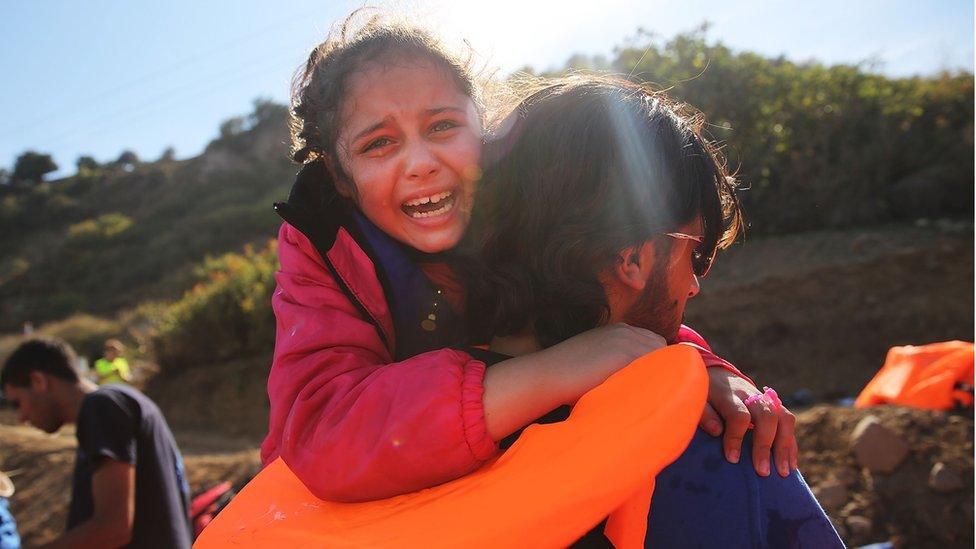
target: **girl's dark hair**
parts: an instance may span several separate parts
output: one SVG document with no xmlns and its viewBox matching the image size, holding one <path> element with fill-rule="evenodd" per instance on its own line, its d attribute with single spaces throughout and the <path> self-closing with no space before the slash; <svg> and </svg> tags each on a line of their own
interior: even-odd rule
<svg viewBox="0 0 976 549">
<path fill-rule="evenodd" d="M 371 62 L 421 58 L 431 61 L 447 70 L 460 90 L 477 101 L 476 87 L 467 62 L 452 54 L 432 35 L 427 31 L 374 8 L 361 8 L 333 27 L 326 39 L 313 50 L 304 66 L 297 71 L 292 84 L 291 111 L 292 159 L 302 164 L 319 159 L 331 161 L 334 170 L 342 170 L 336 152 L 336 139 L 341 124 L 340 111 L 350 76 L 363 69 L 366 64 Z"/>
<path fill-rule="evenodd" d="M 545 347 L 606 322 L 609 310 L 600 273 L 613 264 L 620 251 L 655 238 L 662 250 L 671 245 L 662 233 L 674 231 L 700 216 L 705 238 L 697 251 L 710 257 L 716 249 L 729 246 L 742 228 L 741 212 L 735 196 L 735 185 L 716 147 L 700 135 L 704 117 L 693 110 L 645 87 L 617 78 L 579 75 L 536 84 L 496 131 L 485 153 L 485 173 L 477 195 L 472 230 L 476 249 L 480 249 L 481 276 L 476 276 L 469 294 L 468 314 L 475 339 L 532 332 Z"/>
</svg>

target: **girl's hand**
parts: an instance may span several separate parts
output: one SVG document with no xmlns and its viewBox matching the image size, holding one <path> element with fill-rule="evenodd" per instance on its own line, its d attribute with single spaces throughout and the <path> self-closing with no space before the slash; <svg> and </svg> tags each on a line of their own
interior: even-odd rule
<svg viewBox="0 0 976 549">
<path fill-rule="evenodd" d="M 758 475 L 769 476 L 771 451 L 776 460 L 776 468 L 780 476 L 785 477 L 798 466 L 798 448 L 795 436 L 795 416 L 783 406 L 778 412 L 769 403 L 761 399 L 746 406 L 745 401 L 751 396 L 763 393 L 749 382 L 722 368 L 708 368 L 709 384 L 708 399 L 699 426 L 714 437 L 722 434 L 724 421 L 724 449 L 727 460 L 733 464 L 739 461 L 743 438 L 750 425 L 754 425 L 752 461 Z"/>
<path fill-rule="evenodd" d="M 648 330 L 621 323 L 616 323 L 589 330 L 568 339 L 543 351 L 550 356 L 549 385 L 552 389 L 562 393 L 561 404 L 572 405 L 585 393 L 603 382 L 611 375 L 643 355 L 667 346 L 666 340 L 661 336 Z"/>
</svg>

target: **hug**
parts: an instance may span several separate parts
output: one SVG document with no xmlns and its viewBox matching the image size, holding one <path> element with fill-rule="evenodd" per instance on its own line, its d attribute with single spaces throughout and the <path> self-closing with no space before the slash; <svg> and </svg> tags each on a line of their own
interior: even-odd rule
<svg viewBox="0 0 976 549">
<path fill-rule="evenodd" d="M 268 385 L 272 416 L 261 459 L 267 464 L 280 457 L 315 496 L 330 501 L 374 501 L 428 488 L 465 476 L 500 456 L 528 424 L 563 420 L 578 399 L 641 356 L 669 345 L 689 345 L 699 353 L 708 373 L 708 404 L 684 454 L 657 475 L 644 541 L 647 546 L 826 547 L 843 545 L 799 474 L 792 414 L 732 365 L 713 353 L 703 337 L 681 323 L 686 302 L 697 294 L 719 250 L 732 244 L 743 227 L 735 186 L 716 147 L 702 134 L 703 116 L 659 93 L 617 77 L 582 75 L 531 82 L 501 105 L 486 93 L 465 63 L 422 29 L 374 16 L 359 24 L 356 13 L 314 51 L 293 84 L 293 159 L 303 165 L 288 200 L 275 206 L 284 221 L 279 234 L 280 271 L 272 300 L 277 320 L 276 348 Z M 578 543 L 609 545 L 598 523 Z"/>
</svg>

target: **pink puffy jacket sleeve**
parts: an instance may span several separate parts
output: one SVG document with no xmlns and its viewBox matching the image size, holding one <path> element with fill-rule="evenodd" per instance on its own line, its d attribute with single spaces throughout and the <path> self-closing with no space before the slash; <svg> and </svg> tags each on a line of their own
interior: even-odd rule
<svg viewBox="0 0 976 549">
<path fill-rule="evenodd" d="M 703 337 L 690 327 L 681 324 L 678 332 L 677 341 L 678 343 L 690 345 L 696 348 L 702 357 L 704 363 L 708 368 L 715 367 L 724 369 L 748 381 L 756 387 L 756 383 L 729 362 L 714 354 L 709 345 Z"/>
<path fill-rule="evenodd" d="M 268 385 L 271 410 L 268 436 L 262 445 L 262 459 L 266 464 L 279 455 L 317 497 L 335 501 L 357 501 L 384 498 L 439 484 L 471 472 L 497 453 L 497 446 L 487 434 L 482 399 L 485 364 L 460 351 L 441 349 L 395 363 L 374 326 L 362 316 L 361 310 L 348 299 L 310 241 L 296 228 L 284 223 L 279 234 L 280 271 L 276 274 L 277 288 L 272 299 L 277 325 L 275 354 Z M 354 273 L 366 283 L 347 286 L 371 309 L 380 311 L 381 321 L 391 332 L 389 314 L 371 261 L 342 229 L 328 258 L 338 249 L 336 273 Z"/>
</svg>

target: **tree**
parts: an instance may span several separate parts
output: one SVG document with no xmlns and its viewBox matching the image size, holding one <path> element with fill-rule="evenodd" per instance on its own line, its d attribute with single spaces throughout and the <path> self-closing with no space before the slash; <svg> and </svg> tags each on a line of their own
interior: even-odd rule
<svg viewBox="0 0 976 549">
<path fill-rule="evenodd" d="M 220 139 L 226 139 L 238 135 L 246 130 L 246 122 L 244 117 L 237 116 L 239 117 L 233 117 L 221 123 L 219 129 Z"/>
<path fill-rule="evenodd" d="M 252 128 L 268 121 L 278 118 L 282 119 L 287 116 L 287 107 L 267 98 L 256 98 L 253 103 L 254 107 L 248 121 L 248 129 Z"/>
<path fill-rule="evenodd" d="M 175 160 L 175 150 L 173 146 L 168 146 L 163 152 L 158 161 L 163 162 L 171 162 Z"/>
<path fill-rule="evenodd" d="M 45 174 L 58 170 L 58 167 L 49 154 L 43 154 L 32 151 L 26 151 L 16 158 L 13 174 L 12 173 L 11 182 L 31 182 L 38 183 L 43 181 Z"/>
<path fill-rule="evenodd" d="M 77 171 L 79 175 L 85 175 L 97 171 L 100 167 L 97 161 L 92 156 L 84 155 L 78 158 L 76 162 Z"/>
<path fill-rule="evenodd" d="M 128 150 L 123 151 L 115 162 L 116 166 L 120 167 L 126 171 L 132 171 L 135 166 L 139 164 L 139 159 L 135 152 Z"/>
</svg>

